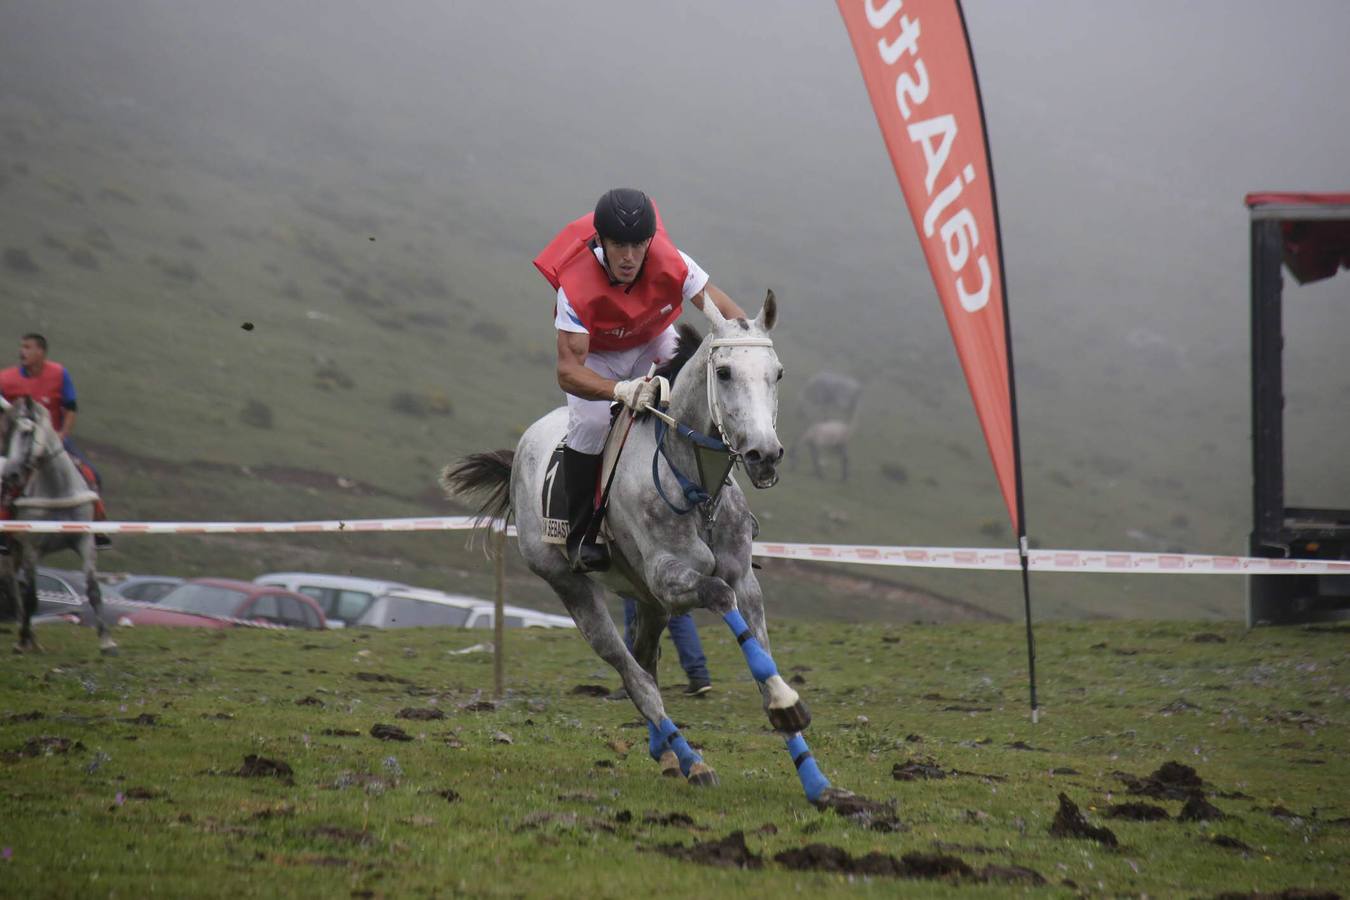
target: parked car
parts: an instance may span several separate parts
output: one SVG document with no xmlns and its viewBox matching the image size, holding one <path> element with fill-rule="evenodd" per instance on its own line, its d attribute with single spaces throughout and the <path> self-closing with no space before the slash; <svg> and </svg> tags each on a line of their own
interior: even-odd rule
<svg viewBox="0 0 1350 900">
<path fill-rule="evenodd" d="M 185 579 L 173 576 L 149 575 L 132 575 L 106 586 L 104 593 L 105 597 L 115 596 L 140 602 L 151 603 L 157 602 L 165 595 L 183 583 Z"/>
<path fill-rule="evenodd" d="M 571 617 L 541 612 L 533 609 L 519 607 L 507 604 L 504 608 L 504 625 L 508 628 L 522 627 L 529 628 L 576 628 Z M 474 608 L 466 627 L 478 629 L 490 629 L 494 627 L 495 609 L 490 603 Z"/>
<path fill-rule="evenodd" d="M 277 587 L 227 579 L 199 578 L 185 582 L 153 604 L 116 603 L 120 620 L 125 619 L 135 625 L 189 626 L 223 628 L 243 621 L 297 628 L 322 629 L 327 627 L 323 611 L 313 598 Z"/>
<path fill-rule="evenodd" d="M 277 586 L 309 596 L 318 601 L 331 627 L 342 627 L 355 623 L 369 608 L 378 596 L 392 591 L 410 589 L 407 585 L 397 582 L 349 576 L 316 573 L 280 572 L 261 575 L 254 579 L 254 583 Z"/>
<path fill-rule="evenodd" d="M 454 595 L 434 590 L 410 587 L 401 587 L 378 595 L 361 615 L 348 623 L 353 626 L 378 628 L 382 629 L 433 626 L 469 627 L 472 614 L 486 602 L 482 598 L 463 595 Z"/>
<path fill-rule="evenodd" d="M 83 574 L 66 570 L 38 567 L 36 571 L 36 585 L 38 597 L 37 615 L 72 615 L 79 616 L 86 605 Z"/>
</svg>

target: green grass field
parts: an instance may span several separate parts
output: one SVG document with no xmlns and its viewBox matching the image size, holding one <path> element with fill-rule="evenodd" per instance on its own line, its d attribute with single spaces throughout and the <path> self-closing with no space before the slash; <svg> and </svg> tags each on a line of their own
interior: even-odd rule
<svg viewBox="0 0 1350 900">
<path fill-rule="evenodd" d="M 1023 630 L 1014 624 L 840 626 L 786 622 L 773 630 L 775 658 L 812 708 L 811 747 L 835 784 L 895 805 L 897 827 L 886 831 L 807 805 L 729 634 L 704 629 L 716 690 L 700 701 L 667 691 L 667 710 L 720 774 L 721 786 L 702 790 L 658 775 L 633 708 L 575 691 L 616 680 L 574 632 L 507 633 L 507 696 L 492 706 L 492 654 L 461 653 L 484 635 L 456 630 L 302 633 L 121 629 L 121 656 L 99 659 L 92 632 L 58 624 L 39 628 L 45 654 L 4 658 L 0 672 L 0 896 L 127 896 L 710 896 L 1081 895 L 1197 897 L 1303 888 L 1329 894 L 1350 889 L 1349 661 L 1343 627 L 1243 630 L 1231 624 L 1122 621 L 1043 625 L 1038 631 L 1041 722 L 1028 721 Z M 1169 762 L 1191 767 L 1221 819 L 1179 820 L 1186 801 L 1132 793 Z M 906 870 L 968 868 L 972 874 L 921 879 L 794 869 L 776 856 L 853 865 L 868 853 L 905 859 Z M 1050 834 L 1061 791 L 1119 844 Z M 662 852 L 725 840 L 743 834 L 742 868 L 705 864 Z M 250 754 L 288 766 L 291 777 L 239 775 Z M 1130 803 L 1160 807 L 1165 820 L 1115 819 L 1112 809 Z M 401 726 L 412 740 L 385 742 L 370 734 L 376 724 Z"/>
</svg>

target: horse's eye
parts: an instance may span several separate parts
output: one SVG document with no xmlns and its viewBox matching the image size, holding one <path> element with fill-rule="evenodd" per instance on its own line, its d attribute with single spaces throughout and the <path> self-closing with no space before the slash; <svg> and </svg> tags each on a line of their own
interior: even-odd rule
<svg viewBox="0 0 1350 900">
<path fill-rule="evenodd" d="M 717 376 L 720 381 L 729 381 L 731 378 L 731 371 L 729 366 L 722 366 L 717 368 L 716 372 Z"/>
</svg>

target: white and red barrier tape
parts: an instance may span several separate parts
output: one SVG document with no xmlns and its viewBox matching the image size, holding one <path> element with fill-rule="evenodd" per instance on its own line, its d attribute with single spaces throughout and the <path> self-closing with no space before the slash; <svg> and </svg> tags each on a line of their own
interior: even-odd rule
<svg viewBox="0 0 1350 900">
<path fill-rule="evenodd" d="M 1350 561 L 1291 559 L 1147 552 L 1065 550 L 1030 550 L 1029 569 L 1036 572 L 1205 574 L 1350 574 Z M 0 520 L 0 532 L 25 533 L 67 533 L 148 534 L 355 533 L 469 530 L 475 527 L 475 517 L 449 517 L 327 520 L 282 522 L 81 522 Z M 1016 550 L 992 548 L 956 548 L 757 542 L 752 547 L 756 557 L 887 566 L 1002 571 L 1016 571 L 1021 567 Z"/>
</svg>

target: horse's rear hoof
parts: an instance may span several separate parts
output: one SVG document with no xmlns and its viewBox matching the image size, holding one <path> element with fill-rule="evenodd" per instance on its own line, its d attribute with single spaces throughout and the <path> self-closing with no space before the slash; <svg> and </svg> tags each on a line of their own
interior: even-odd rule
<svg viewBox="0 0 1350 900">
<path fill-rule="evenodd" d="M 658 761 L 660 768 L 662 777 L 682 777 L 682 773 L 677 755 L 672 750 L 666 750 L 661 755 Z"/>
<path fill-rule="evenodd" d="M 714 770 L 705 763 L 699 762 L 692 764 L 688 778 L 690 784 L 700 787 L 715 787 L 720 783 Z"/>
<path fill-rule="evenodd" d="M 811 716 L 804 702 L 799 700 L 793 706 L 779 709 L 769 708 L 767 712 L 772 727 L 777 731 L 787 734 L 791 734 L 805 730 L 810 724 Z"/>
</svg>

